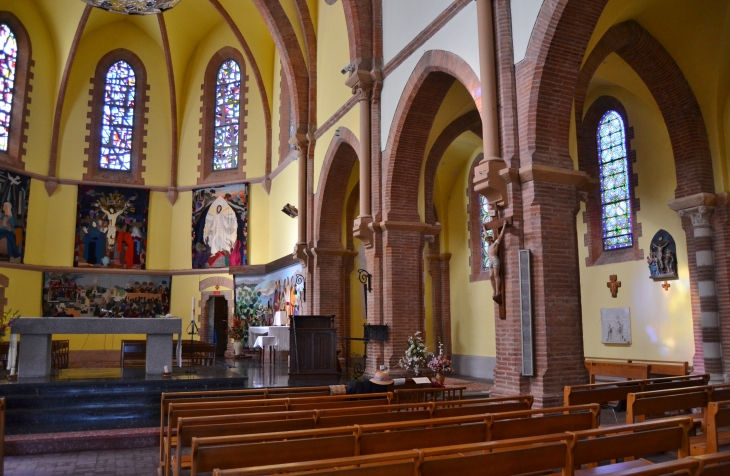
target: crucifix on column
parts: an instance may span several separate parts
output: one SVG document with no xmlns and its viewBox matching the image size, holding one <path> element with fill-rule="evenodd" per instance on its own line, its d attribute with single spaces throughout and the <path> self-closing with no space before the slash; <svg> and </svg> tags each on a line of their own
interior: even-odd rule
<svg viewBox="0 0 730 476">
<path fill-rule="evenodd" d="M 492 235 L 488 239 L 489 244 L 487 250 L 490 262 L 490 281 L 492 286 L 493 292 L 492 298 L 499 307 L 499 314 L 501 319 L 506 319 L 506 314 L 504 292 L 504 286 L 502 278 L 502 266 L 500 256 L 500 250 L 503 236 L 507 226 L 512 224 L 512 217 L 497 219 L 487 222 L 482 225 L 485 231 L 492 231 Z"/>
</svg>

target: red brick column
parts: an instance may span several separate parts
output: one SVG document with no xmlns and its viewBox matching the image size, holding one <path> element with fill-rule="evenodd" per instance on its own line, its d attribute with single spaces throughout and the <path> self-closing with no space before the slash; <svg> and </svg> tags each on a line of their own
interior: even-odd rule
<svg viewBox="0 0 730 476">
<path fill-rule="evenodd" d="M 337 337 L 350 337 L 350 325 L 349 274 L 352 268 L 354 252 L 342 249 L 332 249 L 316 248 L 313 250 L 314 256 L 314 272 L 316 285 L 313 313 L 324 315 L 334 314 L 336 318 Z M 344 353 L 346 348 L 344 341 L 339 341 L 338 346 Z"/>
<path fill-rule="evenodd" d="M 722 369 L 730 369 L 730 322 L 727 317 L 730 313 L 730 206 L 727 194 L 720 194 L 717 198 L 717 205 L 713 214 L 713 241 L 715 272 L 717 293 L 717 303 L 720 331 L 720 338 L 722 349 Z M 724 380 L 728 380 L 727 371 Z"/>
<path fill-rule="evenodd" d="M 434 253 L 427 255 L 429 266 L 429 273 L 432 279 L 433 330 L 435 337 L 435 342 L 438 343 L 439 337 L 444 345 L 443 350 L 446 356 L 450 356 L 452 351 L 451 340 L 450 297 L 450 269 L 449 262 L 451 257 L 451 253 L 440 254 Z M 436 348 L 433 352 L 437 352 Z"/>
</svg>

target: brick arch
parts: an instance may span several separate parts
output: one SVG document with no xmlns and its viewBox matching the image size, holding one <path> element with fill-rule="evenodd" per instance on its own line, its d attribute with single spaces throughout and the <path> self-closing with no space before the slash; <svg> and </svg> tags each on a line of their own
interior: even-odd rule
<svg viewBox="0 0 730 476">
<path fill-rule="evenodd" d="M 282 61 L 293 107 L 294 122 L 297 126 L 297 133 L 307 134 L 308 88 L 309 81 L 307 68 L 303 53 L 294 29 L 285 12 L 279 0 L 253 0 L 254 5 L 256 6 L 271 34 Z"/>
<path fill-rule="evenodd" d="M 636 21 L 630 20 L 610 27 L 593 49 L 581 69 L 575 93 L 575 118 L 579 144 L 581 137 L 584 106 L 589 84 L 597 69 L 610 53 L 616 53 L 636 72 L 651 92 L 663 116 L 673 149 L 677 181 L 675 199 L 703 192 L 711 193 L 715 192 L 711 156 L 707 132 L 700 107 L 690 85 L 681 70 L 672 57 L 654 37 Z"/>
<path fill-rule="evenodd" d="M 528 46 L 525 58 L 519 65 L 516 71 L 517 90 L 526 92 L 518 96 L 518 105 L 521 165 L 540 164 L 573 169 L 573 163 L 569 153 L 570 123 L 573 97 L 584 54 L 599 18 L 608 0 L 545 0 L 538 15 Z"/>
<path fill-rule="evenodd" d="M 418 222 L 418 175 L 413 172 L 421 169 L 427 141 L 433 122 L 446 94 L 456 80 L 460 81 L 471 95 L 481 114 L 481 87 L 478 77 L 470 66 L 460 57 L 452 53 L 440 50 L 430 50 L 425 53 L 415 68 L 405 87 L 398 105 L 390 131 L 387 148 L 383 156 L 385 161 L 384 168 L 385 189 L 384 194 L 384 220 Z"/>
<path fill-rule="evenodd" d="M 199 291 L 202 291 L 211 287 L 218 286 L 230 289 L 234 289 L 234 283 L 233 279 L 225 277 L 219 276 L 214 276 L 200 281 L 199 286 Z"/>
<path fill-rule="evenodd" d="M 354 165 L 358 162 L 359 141 L 352 131 L 344 127 L 340 127 L 330 143 L 321 172 L 315 207 L 317 220 L 316 225 L 315 246 L 322 248 L 342 248 L 341 233 L 342 217 L 347 197 L 346 196 L 349 179 Z"/>
<path fill-rule="evenodd" d="M 358 58 L 368 59 L 373 57 L 373 23 L 372 0 L 343 0 L 342 5 L 344 10 L 348 34 L 350 56 L 350 60 L 353 61 Z"/>
<path fill-rule="evenodd" d="M 424 176 L 425 218 L 426 223 L 435 224 L 437 220 L 434 210 L 433 203 L 434 184 L 437 170 L 444 153 L 453 142 L 455 140 L 464 133 L 470 131 L 482 138 L 482 129 L 481 118 L 477 110 L 473 110 L 459 117 L 450 123 L 441 133 L 432 146 L 426 161 Z"/>
</svg>

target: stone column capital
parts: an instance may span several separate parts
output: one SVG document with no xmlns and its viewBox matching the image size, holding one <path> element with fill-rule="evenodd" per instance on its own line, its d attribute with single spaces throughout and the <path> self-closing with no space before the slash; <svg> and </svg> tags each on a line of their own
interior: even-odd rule
<svg viewBox="0 0 730 476">
<path fill-rule="evenodd" d="M 691 220 L 693 228 L 703 228 L 711 226 L 710 219 L 711 215 L 714 210 L 714 206 L 708 206 L 702 205 L 700 206 L 678 210 L 678 213 L 680 217 L 688 216 Z"/>
</svg>

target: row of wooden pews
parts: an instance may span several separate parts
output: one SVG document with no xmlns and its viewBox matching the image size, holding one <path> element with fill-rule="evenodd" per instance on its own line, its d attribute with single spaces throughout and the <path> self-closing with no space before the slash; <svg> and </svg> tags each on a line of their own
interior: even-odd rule
<svg viewBox="0 0 730 476">
<path fill-rule="evenodd" d="M 188 468 L 191 474 L 301 474 L 314 472 L 328 474 L 477 474 L 490 467 L 489 474 L 502 475 L 557 471 L 564 475 L 621 474 L 729 474 L 730 453 L 717 453 L 730 436 L 721 429 L 730 425 L 730 385 L 711 386 L 707 375 L 698 375 L 565 387 L 565 407 L 533 410 L 531 396 L 486 399 L 396 403 L 392 393 L 343 396 L 329 396 L 324 387 L 215 392 L 208 394 L 164 394 L 161 406 L 161 472 L 178 476 Z M 626 399 L 629 409 L 626 425 L 599 427 L 600 403 Z M 674 453 L 679 460 L 655 465 L 646 460 L 635 458 L 658 453 Z"/>
</svg>

